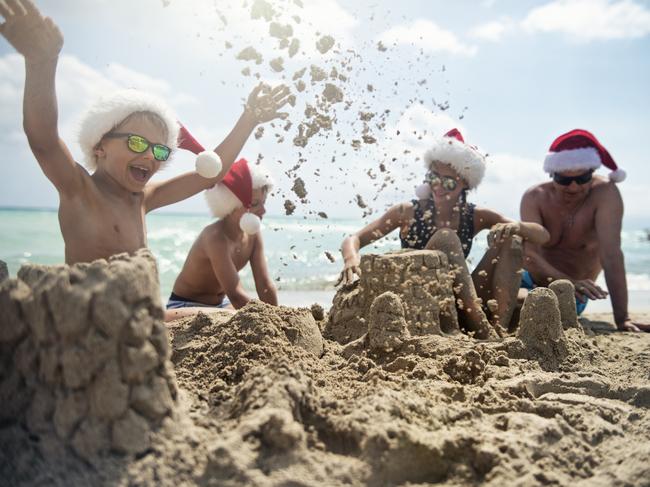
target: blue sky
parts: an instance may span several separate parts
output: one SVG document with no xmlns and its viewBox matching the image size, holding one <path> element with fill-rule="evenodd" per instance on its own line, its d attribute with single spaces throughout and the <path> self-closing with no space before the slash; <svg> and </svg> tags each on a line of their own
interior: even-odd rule
<svg viewBox="0 0 650 487">
<path fill-rule="evenodd" d="M 490 154 L 486 178 L 472 200 L 517 218 L 520 195 L 529 185 L 545 180 L 541 162 L 554 136 L 577 126 L 594 132 L 629 176 L 620 186 L 626 205 L 626 225 L 650 226 L 647 208 L 646 147 L 650 126 L 650 2 L 641 0 L 449 1 L 381 1 L 303 0 L 303 8 L 291 0 L 271 0 L 281 23 L 291 23 L 302 48 L 292 59 L 269 34 L 267 21 L 250 19 L 251 1 L 126 0 L 96 1 L 53 0 L 36 2 L 61 28 L 65 37 L 58 78 L 61 133 L 75 155 L 81 155 L 75 140 L 76 122 L 85 105 L 100 93 L 125 86 L 149 90 L 167 99 L 183 121 L 204 145 L 215 146 L 228 132 L 241 112 L 242 102 L 257 80 L 240 72 L 246 65 L 268 82 L 276 82 L 311 64 L 345 73 L 349 80 L 338 83 L 345 100 L 332 108 L 333 128 L 312 138 L 304 149 L 291 144 L 298 125 L 304 118 L 305 103 L 313 104 L 323 84 L 308 85 L 290 112 L 291 130 L 267 126 L 261 139 L 251 138 L 241 154 L 254 161 L 261 153 L 279 185 L 269 205 L 271 213 L 282 213 L 282 204 L 287 198 L 298 204 L 297 217 L 324 210 L 331 216 L 360 218 L 364 211 L 352 202 L 359 193 L 376 213 L 390 204 L 410 199 L 424 172 L 418 158 L 431 138 L 457 125 L 469 141 Z M 3 40 L 0 45 L 0 143 L 4 176 L 0 181 L 0 206 L 57 206 L 57 196 L 29 152 L 21 127 L 23 69 L 21 60 Z M 360 110 L 376 113 L 369 128 L 377 143 L 352 147 L 352 140 L 361 138 Z M 179 153 L 159 178 L 169 177 L 193 167 L 193 156 Z M 265 62 L 258 66 L 235 59 L 239 50 L 252 45 L 262 53 Z M 201 195 L 165 210 L 206 212 Z M 301 204 L 290 190 L 296 175 L 305 179 L 309 203 Z M 333 35 L 336 46 L 323 56 L 314 44 L 321 35 Z M 285 71 L 276 74 L 267 63 L 279 55 L 285 59 Z M 284 173 L 302 159 L 304 163 L 288 177 Z M 391 110 L 378 125 L 383 110 Z M 376 48 L 380 39 L 387 49 Z M 278 144 L 275 132 L 285 140 Z"/>
</svg>

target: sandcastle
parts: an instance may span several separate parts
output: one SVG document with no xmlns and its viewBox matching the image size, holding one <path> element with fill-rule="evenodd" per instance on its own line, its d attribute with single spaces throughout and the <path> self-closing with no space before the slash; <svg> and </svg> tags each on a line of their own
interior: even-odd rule
<svg viewBox="0 0 650 487">
<path fill-rule="evenodd" d="M 131 257 L 124 254 L 87 264 L 54 266 L 24 265 L 16 277 L 0 282 L 0 420 L 19 422 L 38 438 L 40 446 L 51 451 L 71 450 L 86 460 L 108 451 L 130 454 L 143 453 L 150 445 L 150 435 L 173 410 L 177 391 L 159 294 L 158 277 L 154 258 L 147 250 L 141 250 Z"/>
<path fill-rule="evenodd" d="M 577 318 L 577 314 L 575 296 L 575 288 L 571 281 L 565 279 L 561 279 L 553 282 L 548 286 L 556 295 L 558 303 L 562 328 L 566 330 L 572 328 L 581 329 L 580 325 Z"/>
<path fill-rule="evenodd" d="M 573 284 L 567 280 L 559 280 L 552 283 L 548 288 L 538 287 L 529 292 L 521 311 L 517 336 L 518 340 L 509 342 L 508 345 L 510 356 L 530 359 L 538 361 L 541 367 L 546 370 L 556 370 L 569 354 L 569 350 L 565 330 L 570 329 L 581 329 L 578 323 L 577 318 Z"/>
<path fill-rule="evenodd" d="M 446 256 L 442 252 L 427 250 L 394 251 L 383 255 L 364 255 L 361 259 L 361 274 L 360 279 L 353 289 L 345 288 L 339 290 L 335 296 L 324 333 L 326 337 L 344 344 L 357 339 L 369 331 L 368 326 L 371 308 L 375 299 L 387 292 L 393 293 L 401 303 L 408 332 L 413 336 L 422 335 L 460 332 L 452 287 L 453 281 Z"/>
</svg>

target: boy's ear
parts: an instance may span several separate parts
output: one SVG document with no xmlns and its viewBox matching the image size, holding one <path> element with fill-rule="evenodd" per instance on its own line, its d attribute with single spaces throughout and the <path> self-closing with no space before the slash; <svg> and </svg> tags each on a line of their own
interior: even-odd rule
<svg viewBox="0 0 650 487">
<path fill-rule="evenodd" d="M 95 146 L 93 150 L 94 152 L 95 157 L 99 158 L 105 156 L 105 152 L 101 142 L 100 140 Z"/>
</svg>

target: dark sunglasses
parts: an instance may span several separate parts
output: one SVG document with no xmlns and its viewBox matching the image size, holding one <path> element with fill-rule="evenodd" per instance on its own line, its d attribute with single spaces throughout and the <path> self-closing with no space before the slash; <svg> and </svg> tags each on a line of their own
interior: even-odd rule
<svg viewBox="0 0 650 487">
<path fill-rule="evenodd" d="M 553 173 L 553 180 L 557 183 L 563 186 L 568 186 L 575 181 L 578 185 L 582 185 L 587 183 L 592 180 L 593 170 L 590 170 L 582 174 L 575 176 L 563 176 L 557 173 Z"/>
<path fill-rule="evenodd" d="M 159 161 L 166 161 L 169 157 L 171 153 L 171 149 L 165 145 L 159 144 L 152 144 L 145 138 L 138 135 L 126 133 L 108 133 L 103 137 L 112 138 L 118 138 L 127 137 L 127 145 L 130 150 L 136 153 L 143 153 L 150 147 L 151 147 L 154 158 Z"/>
<path fill-rule="evenodd" d="M 451 191 L 455 190 L 458 184 L 456 178 L 449 176 L 444 176 L 440 175 L 434 171 L 429 171 L 427 174 L 427 179 L 430 184 L 434 185 L 439 184 L 447 191 Z"/>
</svg>

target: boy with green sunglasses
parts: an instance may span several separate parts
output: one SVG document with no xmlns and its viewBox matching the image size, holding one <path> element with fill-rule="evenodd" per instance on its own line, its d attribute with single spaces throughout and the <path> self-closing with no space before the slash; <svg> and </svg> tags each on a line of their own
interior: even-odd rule
<svg viewBox="0 0 650 487">
<path fill-rule="evenodd" d="M 114 133 L 109 133 L 104 136 L 106 138 L 126 138 L 127 142 L 127 146 L 132 152 L 140 154 L 146 152 L 150 147 L 154 158 L 158 161 L 163 162 L 167 160 L 171 154 L 171 150 L 168 146 L 161 144 L 153 144 L 143 137 L 135 134 L 129 134 L 125 133 L 113 132 Z"/>
<path fill-rule="evenodd" d="M 177 119 L 166 103 L 146 93 L 130 90 L 124 90 L 102 99 L 90 108 L 82 121 L 79 142 L 84 155 L 86 169 L 74 160 L 65 143 L 59 138 L 55 78 L 58 56 L 63 44 L 63 35 L 50 18 L 43 17 L 31 0 L 8 0 L 0 3 L 0 16 L 5 20 L 0 25 L 0 32 L 25 60 L 26 71 L 23 110 L 25 131 L 32 151 L 47 178 L 52 182 L 59 194 L 59 221 L 65 244 L 65 260 L 68 264 L 86 262 L 124 252 L 131 253 L 147 244 L 144 215 L 157 208 L 175 203 L 213 186 L 226 174 L 246 141 L 257 125 L 286 115 L 277 111 L 288 102 L 289 90 L 282 85 L 273 89 L 259 84 L 251 93 L 243 113 L 230 133 L 215 150 L 222 162 L 221 170 L 204 177 L 196 172 L 190 172 L 163 182 L 151 183 L 150 179 L 167 161 L 177 146 L 180 128 Z"/>
</svg>

